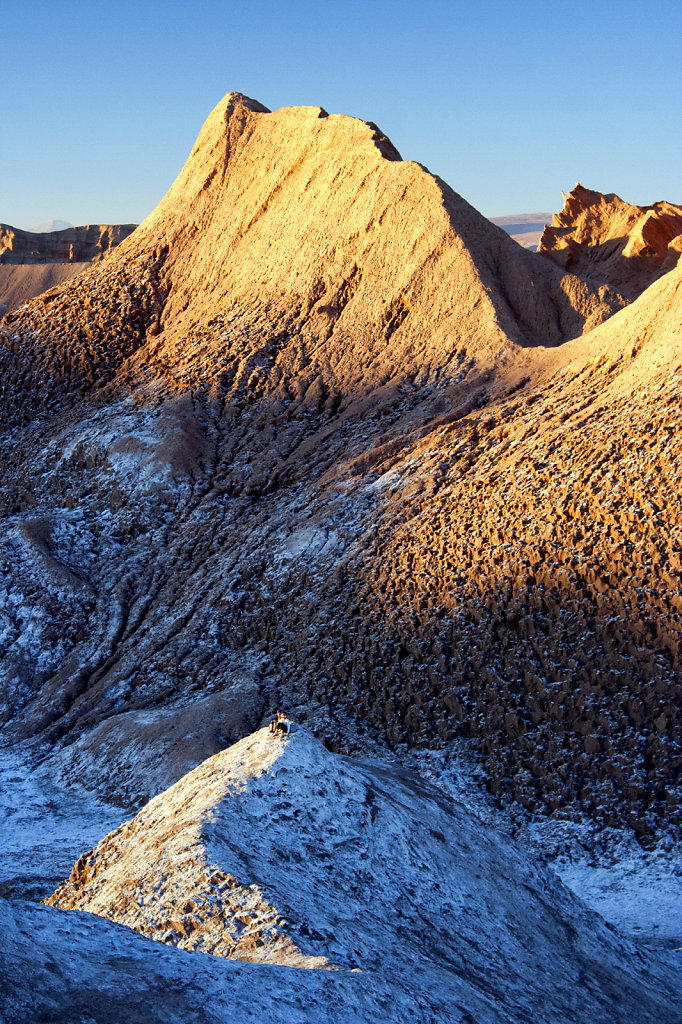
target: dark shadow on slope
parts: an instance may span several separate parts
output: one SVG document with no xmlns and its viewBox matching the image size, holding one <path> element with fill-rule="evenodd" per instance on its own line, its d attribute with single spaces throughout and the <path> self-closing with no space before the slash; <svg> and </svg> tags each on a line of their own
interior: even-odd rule
<svg viewBox="0 0 682 1024">
<path fill-rule="evenodd" d="M 315 596 L 302 609 L 286 597 L 276 601 L 271 613 L 249 600 L 241 613 L 253 616 L 281 673 L 283 698 L 294 702 L 314 697 L 340 716 L 336 734 L 343 736 L 343 712 L 364 720 L 393 742 L 426 747 L 443 745 L 460 734 L 476 741 L 491 793 L 502 803 L 514 802 L 532 815 L 587 816 L 600 826 L 630 827 L 644 843 L 681 823 L 677 791 L 682 752 L 679 708 L 682 704 L 682 688 L 667 638 L 632 618 L 625 594 L 601 595 L 567 587 L 565 581 L 509 588 L 465 600 L 440 603 L 436 582 L 409 601 L 392 592 L 390 578 L 366 561 L 361 573 L 347 574 L 326 601 L 333 614 L 315 614 Z M 295 661 L 287 655 L 286 636 L 298 636 Z M 296 681 L 291 687 L 284 680 L 294 672 Z"/>
<path fill-rule="evenodd" d="M 239 609 L 244 583 L 263 571 L 245 568 L 253 557 L 260 559 L 275 524 L 301 487 L 318 492 L 318 505 L 324 507 L 324 494 L 362 487 L 378 465 L 385 473 L 407 447 L 441 425 L 455 423 L 487 403 L 490 374 L 471 371 L 463 381 L 420 389 L 407 377 L 351 394 L 310 389 L 284 409 L 280 396 L 215 395 L 211 406 L 195 397 L 194 413 L 187 395 L 173 395 L 155 407 L 152 423 L 169 434 L 145 441 L 156 460 L 165 460 L 175 482 L 139 491 L 141 471 L 126 486 L 110 473 L 110 455 L 136 450 L 136 438 L 117 437 L 101 450 L 94 443 L 77 446 L 60 472 L 42 480 L 39 490 L 6 483 L 7 513 L 34 522 L 39 510 L 68 504 L 91 515 L 105 512 L 121 555 L 103 552 L 84 601 L 76 590 L 55 602 L 52 581 L 43 575 L 42 593 L 33 568 L 18 564 L 14 576 L 25 585 L 38 620 L 59 639 L 61 653 L 50 672 L 43 654 L 39 662 L 10 644 L 4 653 L 6 673 L 15 676 L 15 691 L 4 693 L 6 734 L 74 740 L 82 731 L 96 728 L 113 716 L 182 701 L 184 695 L 228 686 L 250 668 L 237 642 L 228 657 L 207 645 L 204 622 L 223 606 Z M 84 405 L 73 411 L 74 427 L 88 419 Z M 44 556 L 55 562 L 57 548 L 50 544 Z M 360 514 L 362 524 L 371 513 L 369 507 Z M 144 418 L 142 434 L 152 429 Z M 61 576 L 53 585 L 64 588 Z"/>
</svg>

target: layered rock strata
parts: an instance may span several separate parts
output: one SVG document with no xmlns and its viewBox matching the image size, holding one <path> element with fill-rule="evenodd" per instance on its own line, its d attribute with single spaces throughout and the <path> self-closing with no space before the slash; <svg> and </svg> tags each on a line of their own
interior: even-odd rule
<svg viewBox="0 0 682 1024">
<path fill-rule="evenodd" d="M 0 318 L 34 297 L 78 275 L 90 263 L 118 244 L 134 230 L 135 225 L 93 225 L 47 232 L 27 232 L 0 223 Z"/>
<path fill-rule="evenodd" d="M 135 230 L 135 224 L 113 225 L 88 225 L 47 232 L 30 232 L 0 223 L 0 265 L 39 265 L 51 263 L 83 263 L 90 262 L 116 246 Z"/>
</svg>

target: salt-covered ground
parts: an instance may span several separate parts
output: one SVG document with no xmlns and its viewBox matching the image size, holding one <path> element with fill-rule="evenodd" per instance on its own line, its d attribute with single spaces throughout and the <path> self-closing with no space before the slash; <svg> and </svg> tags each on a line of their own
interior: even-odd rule
<svg viewBox="0 0 682 1024">
<path fill-rule="evenodd" d="M 117 826 L 126 816 L 125 809 L 104 802 L 85 788 L 60 786 L 25 755 L 15 750 L 0 750 L 0 894 L 16 896 L 29 891 L 38 898 L 46 895 L 50 886 L 68 873 L 75 857 L 98 841 L 103 833 Z"/>
<path fill-rule="evenodd" d="M 676 947 L 682 945 L 682 851 L 672 838 L 664 839 L 653 849 L 644 849 L 631 834 L 612 829 L 598 832 L 592 823 L 550 818 L 529 822 L 525 816 L 499 811 L 482 786 L 474 759 L 468 751 L 466 741 L 460 741 L 446 754 L 441 751 L 410 751 L 403 754 L 401 760 L 465 805 L 547 863 L 567 887 L 625 936 L 647 943 Z"/>
<path fill-rule="evenodd" d="M 3 754 L 2 874 L 3 1024 L 31 1020 L 68 1024 L 141 1019 L 166 1022 L 267 1020 L 310 1024 L 329 1021 L 501 1022 L 636 1021 L 677 1022 L 671 999 L 676 954 L 633 947 L 573 897 L 546 867 L 479 816 L 477 811 L 398 767 L 334 756 L 301 728 L 287 742 L 271 738 L 264 729 L 200 765 L 103 844 L 106 858 L 92 858 L 100 914 L 123 902 L 139 916 L 128 923 L 142 931 L 155 912 L 154 885 L 182 925 L 183 914 L 202 920 L 201 899 L 188 909 L 185 897 L 205 866 L 221 870 L 232 894 L 241 887 L 275 910 L 279 930 L 308 958 L 325 958 L 333 970 L 295 970 L 284 966 L 241 962 L 177 947 L 181 930 L 158 943 L 94 915 L 42 906 L 36 903 L 92 844 L 129 815 L 83 791 L 61 788 L 22 759 Z M 204 883 L 199 886 L 207 907 L 236 908 Z M 223 940 L 214 915 L 207 930 L 209 940 Z M 140 878 L 152 886 L 139 900 Z M 226 911 L 224 930 L 235 925 Z"/>
<path fill-rule="evenodd" d="M 647 942 L 679 947 L 682 943 L 682 861 L 660 852 L 644 853 L 630 847 L 625 848 L 620 859 L 612 859 L 610 864 L 595 863 L 594 859 L 568 859 L 554 862 L 554 866 L 563 881 L 587 903 L 595 908 L 608 921 L 614 923 L 623 934 Z"/>
</svg>

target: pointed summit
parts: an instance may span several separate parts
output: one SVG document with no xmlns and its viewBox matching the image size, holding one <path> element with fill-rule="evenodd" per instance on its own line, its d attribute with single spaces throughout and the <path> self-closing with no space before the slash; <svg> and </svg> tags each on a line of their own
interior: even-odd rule
<svg viewBox="0 0 682 1024">
<path fill-rule="evenodd" d="M 160 204 L 108 260 L 77 284 L 67 285 L 49 296 L 49 313 L 38 304 L 10 322 L 11 334 L 27 338 L 20 348 L 29 365 L 17 371 L 33 378 L 40 392 L 47 377 L 67 391 L 75 384 L 102 387 L 127 360 L 126 377 L 143 365 L 145 377 L 173 366 L 176 380 L 198 371 L 187 367 L 188 338 L 213 323 L 241 320 L 246 335 L 277 350 L 282 363 L 297 365 L 311 351 L 326 349 L 318 364 L 326 389 L 355 394 L 416 375 L 424 364 L 457 380 L 464 358 L 492 367 L 500 351 L 511 346 L 555 345 L 602 321 L 623 303 L 525 252 L 448 187 L 418 164 L 404 161 L 376 125 L 313 107 L 286 107 L 273 112 L 238 93 L 229 93 L 209 115 L 182 171 Z M 219 343 L 200 375 L 214 375 L 224 370 L 224 347 Z M 56 314 L 73 323 L 68 348 L 52 332 Z"/>
<path fill-rule="evenodd" d="M 605 281 L 575 276 L 519 246 L 425 168 L 400 158 L 374 124 L 308 107 L 267 110 L 230 94 L 209 118 L 174 186 L 142 226 L 76 281 L 53 289 L 5 318 L 1 336 L 5 541 L 7 649 L 1 670 L 8 732 L 59 744 L 66 779 L 98 761 L 104 784 L 138 803 L 149 784 L 145 765 L 170 750 L 170 723 L 178 736 L 191 718 L 212 723 L 211 752 L 241 734 L 232 720 L 215 725 L 213 697 L 228 695 L 254 724 L 269 697 L 298 705 L 350 742 L 354 728 L 373 730 L 390 745 L 424 746 L 475 737 L 492 798 L 535 813 L 588 815 L 596 826 L 620 824 L 647 841 L 668 826 L 674 779 L 680 614 L 674 545 L 680 436 L 673 421 L 678 404 L 680 271 L 667 274 L 623 311 L 624 299 Z"/>
</svg>

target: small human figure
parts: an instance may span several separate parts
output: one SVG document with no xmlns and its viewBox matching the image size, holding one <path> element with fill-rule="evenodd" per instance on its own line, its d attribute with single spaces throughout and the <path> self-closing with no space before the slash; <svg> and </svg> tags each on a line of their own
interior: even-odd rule
<svg viewBox="0 0 682 1024">
<path fill-rule="evenodd" d="M 288 734 L 290 730 L 291 723 L 286 714 L 282 709 L 277 709 L 276 716 L 270 724 L 270 732 L 274 734 L 281 732 Z"/>
</svg>

